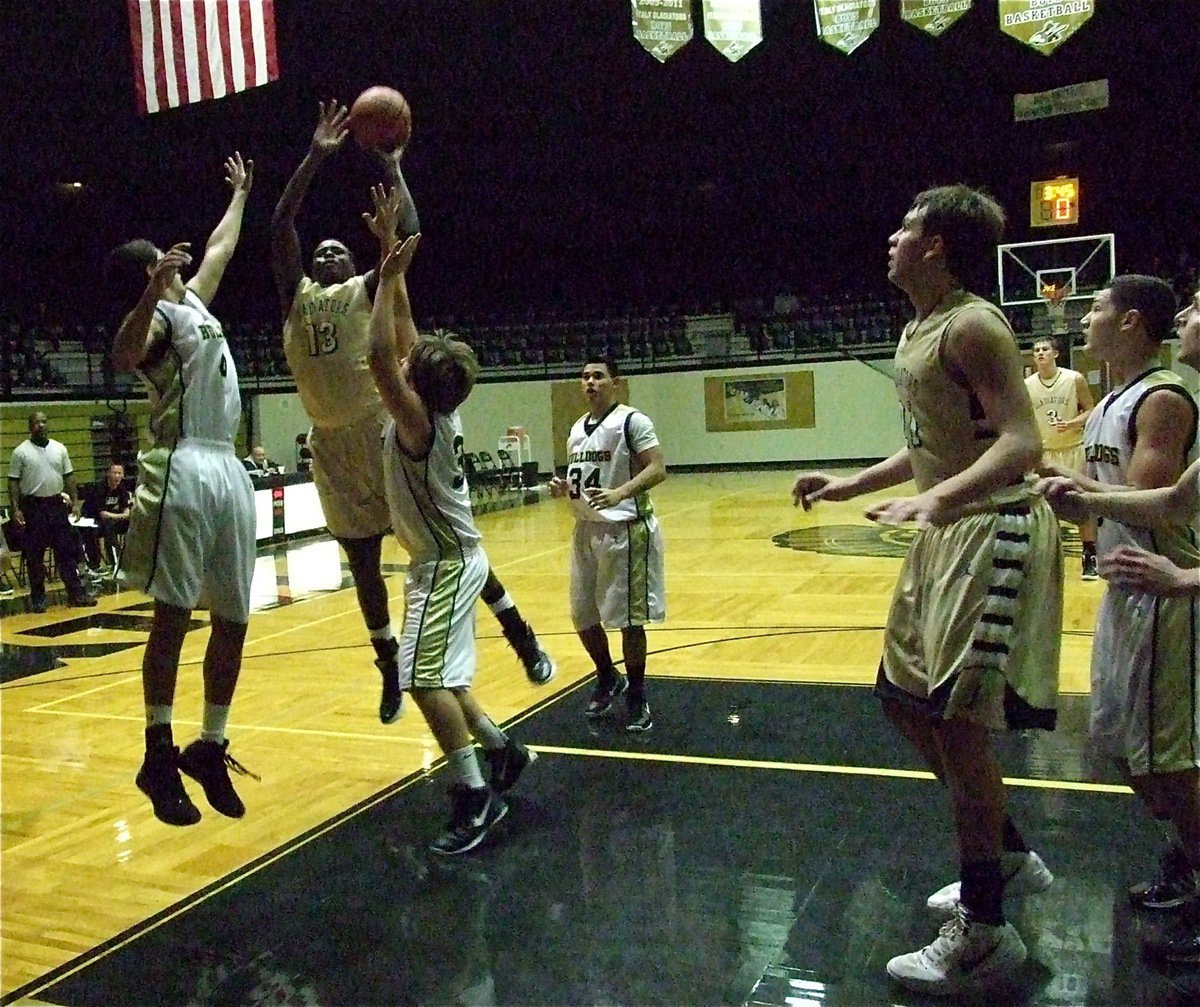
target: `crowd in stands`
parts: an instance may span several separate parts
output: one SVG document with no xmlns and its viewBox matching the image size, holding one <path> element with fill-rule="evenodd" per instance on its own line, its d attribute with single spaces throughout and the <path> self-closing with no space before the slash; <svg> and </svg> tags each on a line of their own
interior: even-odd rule
<svg viewBox="0 0 1200 1007">
<path fill-rule="evenodd" d="M 451 331 L 472 345 L 484 370 L 562 374 L 587 357 L 613 357 L 631 372 L 661 366 L 685 366 L 702 358 L 726 357 L 735 360 L 813 358 L 851 348 L 862 351 L 894 345 L 910 312 L 908 304 L 894 292 L 836 296 L 806 297 L 784 292 L 771 298 L 743 299 L 728 305 L 666 307 L 581 318 L 550 310 L 519 315 L 464 316 L 424 321 L 423 327 Z M 85 388 L 110 394 L 127 390 L 134 379 L 113 375 L 107 359 L 112 333 L 106 324 L 48 324 L 44 318 L 4 323 L 5 345 L 0 360 L 0 390 L 64 391 Z M 245 385 L 288 388 L 291 382 L 277 322 L 238 321 L 224 327 Z M 1200 278 L 1200 257 L 1185 252 L 1161 257 L 1151 265 L 1155 274 L 1169 279 L 1182 298 L 1194 291 Z M 1009 318 L 1018 333 L 1031 333 L 1037 312 L 1028 307 L 1009 308 Z"/>
</svg>

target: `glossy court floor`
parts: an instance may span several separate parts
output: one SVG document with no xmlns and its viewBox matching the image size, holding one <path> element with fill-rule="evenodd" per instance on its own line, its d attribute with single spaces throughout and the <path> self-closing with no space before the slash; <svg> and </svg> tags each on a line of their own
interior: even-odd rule
<svg viewBox="0 0 1200 1007">
<path fill-rule="evenodd" d="M 790 506 L 787 471 L 674 475 L 654 493 L 667 539 L 669 621 L 650 630 L 649 691 L 656 727 L 644 737 L 626 734 L 622 709 L 596 725 L 582 717 L 592 671 L 572 632 L 566 605 L 566 543 L 572 520 L 555 500 L 480 516 L 493 565 L 560 664 L 553 683 L 531 687 L 485 608 L 478 613 L 480 701 L 540 756 L 512 793 L 511 813 L 481 850 L 446 863 L 424 852 L 445 819 L 445 778 L 429 735 L 412 707 L 390 728 L 376 722 L 376 675 L 337 547 L 318 540 L 260 556 L 244 669 L 230 731 L 232 753 L 263 780 L 238 779 L 248 816 L 232 822 L 207 809 L 200 825 L 176 830 L 156 822 L 132 781 L 140 758 L 142 715 L 138 669 L 147 627 L 146 599 L 130 592 L 106 593 L 99 609 L 23 614 L 23 599 L 4 603 L 0 721 L 3 808 L 2 1003 L 228 1005 L 560 1004 L 565 1005 L 907 1005 L 927 1002 L 893 987 L 883 971 L 887 958 L 929 942 L 938 928 L 923 899 L 954 876 L 955 862 L 945 794 L 885 725 L 869 692 L 892 584 L 910 532 L 864 522 L 861 501 L 801 513 Z M 1002 745 L 1015 816 L 1057 876 L 1051 891 L 1007 906 L 1032 955 L 1010 990 L 988 1001 L 1046 1005 L 1165 1005 L 1200 1003 L 1195 971 L 1152 968 L 1139 957 L 1140 935 L 1163 924 L 1129 909 L 1124 888 L 1153 870 L 1159 839 L 1125 787 L 1088 778 L 1082 763 L 1091 626 L 1102 585 L 1081 583 L 1069 555 L 1059 731 L 1007 737 Z M 185 648 L 176 709 L 176 739 L 186 742 L 197 729 L 206 616 L 199 612 Z M 389 586 L 397 619 L 404 557 L 388 547 Z"/>
</svg>

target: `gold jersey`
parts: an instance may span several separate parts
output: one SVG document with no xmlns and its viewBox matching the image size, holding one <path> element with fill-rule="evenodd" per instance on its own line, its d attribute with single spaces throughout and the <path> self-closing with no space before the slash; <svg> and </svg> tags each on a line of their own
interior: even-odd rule
<svg viewBox="0 0 1200 1007">
<path fill-rule="evenodd" d="M 945 341 L 952 325 L 962 312 L 976 309 L 994 315 L 1012 333 L 1000 309 L 980 297 L 960 289 L 950 292 L 925 319 L 910 321 L 902 336 L 895 355 L 895 381 L 903 415 L 906 441 L 915 484 L 919 493 L 967 469 L 997 440 L 997 431 L 991 427 L 976 396 L 953 377 L 944 362 Z M 992 503 L 1007 502 L 1027 495 L 1023 485 L 992 493 Z"/>
<path fill-rule="evenodd" d="M 1054 378 L 1048 382 L 1044 381 L 1036 371 L 1028 376 L 1025 381 L 1033 405 L 1035 418 L 1045 451 L 1066 451 L 1081 447 L 1083 438 L 1083 426 L 1061 433 L 1056 427 L 1057 423 L 1074 419 L 1080 412 L 1077 380 L 1080 376 L 1078 372 L 1065 368 L 1057 368 Z"/>
<path fill-rule="evenodd" d="M 305 275 L 298 284 L 284 328 L 284 349 L 302 403 L 314 426 L 328 429 L 348 426 L 381 409 L 380 399 L 368 366 L 369 326 L 372 304 L 366 289 L 366 276 L 358 275 L 342 283 L 322 286 Z"/>
</svg>

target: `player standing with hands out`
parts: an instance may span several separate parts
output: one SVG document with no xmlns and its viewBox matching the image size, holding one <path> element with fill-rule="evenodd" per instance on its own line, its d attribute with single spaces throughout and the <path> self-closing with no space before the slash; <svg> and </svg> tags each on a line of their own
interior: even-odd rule
<svg viewBox="0 0 1200 1007">
<path fill-rule="evenodd" d="M 1041 446 L 1012 330 L 999 309 L 970 291 L 993 260 L 1004 222 L 1003 210 L 988 195 L 960 184 L 920 192 L 889 242 L 889 280 L 907 294 L 917 313 L 902 335 L 895 357 L 895 382 L 903 411 L 906 445 L 891 457 L 848 478 L 810 471 L 796 476 L 792 496 L 807 509 L 820 499 L 845 500 L 915 480 L 918 495 L 875 505 L 867 516 L 882 523 L 916 522 L 919 529 L 905 559 L 888 617 L 875 692 L 890 720 L 923 756 L 950 793 L 960 864 L 960 881 L 932 895 L 929 907 L 952 914 L 936 939 L 922 950 L 894 957 L 886 967 L 893 980 L 919 991 L 950 994 L 1003 982 L 1028 954 L 1021 937 L 1004 916 L 1002 897 L 1048 888 L 1053 876 L 1025 843 L 1007 812 L 1006 790 L 994 749 L 993 732 L 1007 728 L 1054 728 L 1062 612 L 1062 565 L 1056 520 L 1043 499 L 1032 494 L 1024 478 L 1040 461 Z"/>
</svg>

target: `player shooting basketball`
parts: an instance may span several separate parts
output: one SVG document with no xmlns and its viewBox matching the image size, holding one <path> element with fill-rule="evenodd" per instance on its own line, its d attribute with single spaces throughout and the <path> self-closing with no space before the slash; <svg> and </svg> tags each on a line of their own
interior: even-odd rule
<svg viewBox="0 0 1200 1007">
<path fill-rule="evenodd" d="M 319 242 L 313 255 L 310 276 L 304 274 L 295 218 L 312 181 L 323 162 L 342 147 L 349 132 L 350 116 L 344 105 L 332 100 L 322 103 L 308 152 L 287 184 L 272 217 L 272 265 L 284 319 L 284 349 L 302 402 L 313 424 L 310 439 L 314 480 L 329 530 L 347 554 L 358 599 L 383 679 L 379 715 L 385 725 L 398 719 L 402 700 L 397 660 L 398 646 L 390 621 L 387 591 L 380 568 L 382 542 L 390 523 L 383 481 L 381 433 L 386 414 L 368 368 L 369 321 L 379 278 L 376 269 L 357 275 L 353 256 L 345 244 L 333 238 Z M 388 150 L 376 148 L 375 154 L 386 167 L 391 185 L 373 187 L 374 213 L 362 217 L 379 244 L 381 262 L 387 255 L 401 230 L 406 237 L 419 232 L 418 214 L 400 169 L 403 146 Z M 555 667 L 495 576 L 491 574 L 483 593 L 534 683 L 550 680 Z"/>
</svg>

